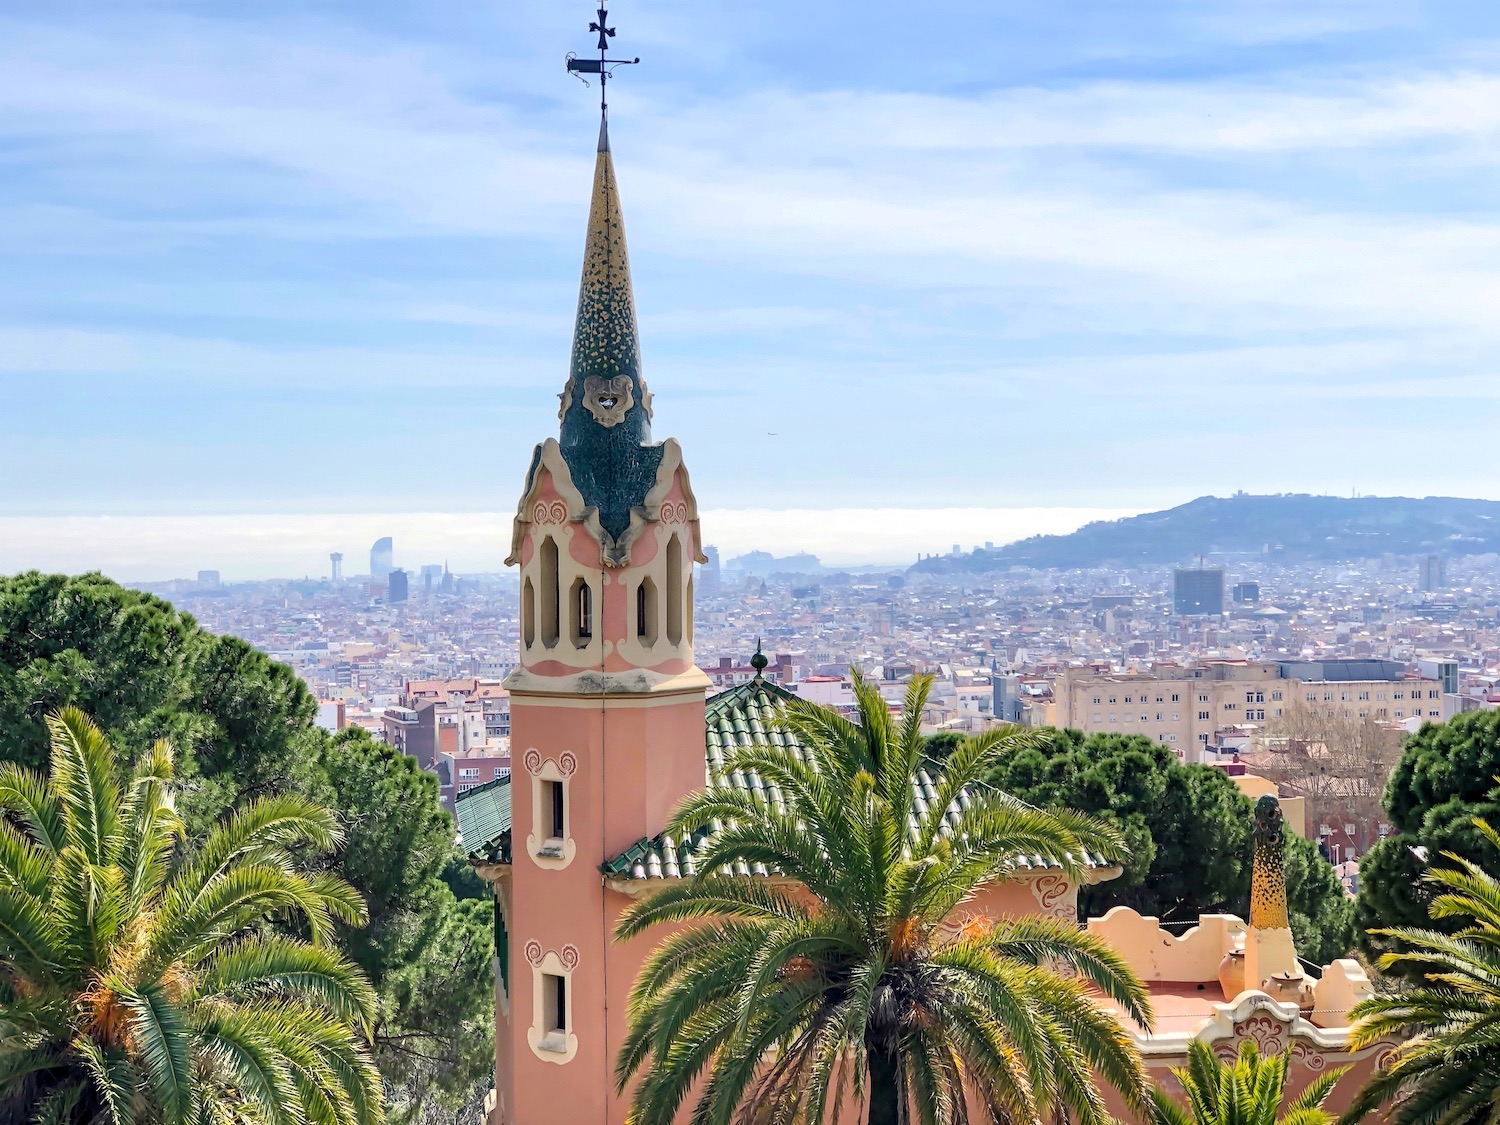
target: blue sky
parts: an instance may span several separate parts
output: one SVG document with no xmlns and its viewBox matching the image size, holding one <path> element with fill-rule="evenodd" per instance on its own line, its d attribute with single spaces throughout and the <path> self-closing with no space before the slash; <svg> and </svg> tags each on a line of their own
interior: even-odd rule
<svg viewBox="0 0 1500 1125">
<path fill-rule="evenodd" d="M 612 90 L 613 129 L 658 432 L 683 440 L 700 499 L 711 509 L 1143 509 L 1231 489 L 1500 496 L 1500 463 L 1489 455 L 1500 418 L 1500 146 L 1500 5 L 1458 2 L 841 3 L 619 0 L 619 51 L 645 59 Z M 500 511 L 511 507 L 531 444 L 551 432 L 565 370 L 592 159 L 595 97 L 562 71 L 563 53 L 588 48 L 586 3 L 196 3 L 60 0 L 0 7 L 0 518 Z"/>
</svg>

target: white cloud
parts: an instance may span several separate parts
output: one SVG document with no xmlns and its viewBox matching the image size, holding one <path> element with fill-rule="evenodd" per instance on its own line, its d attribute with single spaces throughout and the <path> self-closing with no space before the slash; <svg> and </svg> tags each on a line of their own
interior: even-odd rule
<svg viewBox="0 0 1500 1125">
<path fill-rule="evenodd" d="M 683 255 L 726 254 L 768 269 L 920 287 L 990 286 L 1019 270 L 1039 271 L 1032 283 L 1064 304 L 1142 314 L 1163 326 L 1183 314 L 1225 328 L 1230 317 L 1283 325 L 1460 324 L 1488 328 L 1500 289 L 1500 229 L 1490 218 L 1349 211 L 1330 200 L 1299 196 L 1295 175 L 1279 188 L 1193 189 L 1091 159 L 1117 151 L 1180 154 L 1207 160 L 1234 154 L 1339 151 L 1433 141 L 1468 144 L 1471 155 L 1493 166 L 1500 123 L 1500 75 L 1473 71 L 1328 80 L 1287 74 L 1277 85 L 1221 82 L 1097 82 L 1056 90 L 1021 89 L 964 97 L 898 93 L 760 94 L 742 101 L 698 101 L 687 111 L 626 92 L 619 98 L 638 144 L 627 171 L 628 209 L 650 233 L 652 245 Z M 294 43 L 240 27 L 188 50 L 185 30 L 146 40 L 128 65 L 99 40 L 13 25 L 0 82 L 0 104 L 52 134 L 140 140 L 190 157 L 248 161 L 303 178 L 309 188 L 416 228 L 508 235 L 574 232 L 588 157 L 584 145 L 565 145 L 517 112 L 463 95 L 422 52 L 358 38 L 344 50 Z M 1076 151 L 1084 163 L 1047 157 L 1056 150 Z"/>
</svg>

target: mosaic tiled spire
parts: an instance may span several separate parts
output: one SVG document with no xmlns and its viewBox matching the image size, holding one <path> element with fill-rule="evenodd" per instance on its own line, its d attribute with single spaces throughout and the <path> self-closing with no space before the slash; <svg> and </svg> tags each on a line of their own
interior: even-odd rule
<svg viewBox="0 0 1500 1125">
<path fill-rule="evenodd" d="M 569 378 L 561 397 L 559 442 L 574 479 L 588 502 L 599 509 L 602 526 L 617 538 L 629 524 L 630 507 L 641 502 L 654 479 L 661 456 L 661 447 L 651 445 L 651 399 L 641 372 L 636 315 L 620 201 L 606 121 L 601 123 Z"/>
</svg>

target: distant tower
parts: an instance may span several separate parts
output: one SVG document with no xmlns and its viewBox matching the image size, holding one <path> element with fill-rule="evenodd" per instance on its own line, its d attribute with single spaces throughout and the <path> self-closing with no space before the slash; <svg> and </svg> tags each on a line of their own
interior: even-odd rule
<svg viewBox="0 0 1500 1125">
<path fill-rule="evenodd" d="M 1224 611 L 1224 571 L 1220 568 L 1174 569 L 1174 588 L 1173 611 L 1176 616 L 1220 616 Z"/>
<path fill-rule="evenodd" d="M 702 564 L 700 573 L 703 589 L 717 589 L 721 582 L 721 567 L 719 551 L 716 547 L 710 545 L 703 547 L 703 555 L 707 561 Z"/>
<path fill-rule="evenodd" d="M 1445 588 L 1447 584 L 1445 559 L 1440 554 L 1431 554 L 1424 557 L 1420 564 L 1420 588 L 1424 591 L 1433 591 Z"/>
<path fill-rule="evenodd" d="M 341 582 L 343 578 L 342 568 L 344 555 L 340 552 L 331 552 L 330 557 L 332 570 L 331 575 L 332 582 L 336 584 Z"/>
<path fill-rule="evenodd" d="M 370 579 L 372 596 L 382 596 L 387 588 L 389 575 L 393 568 L 393 539 L 388 536 L 379 539 L 372 545 L 370 556 Z"/>
<path fill-rule="evenodd" d="M 388 587 L 387 600 L 389 604 L 397 604 L 406 602 L 409 597 L 409 579 L 407 573 L 403 570 L 397 569 L 390 572 L 387 579 Z"/>
<path fill-rule="evenodd" d="M 624 1122 L 624 1107 L 608 1080 L 621 1039 L 630 990 L 650 943 L 614 944 L 609 934 L 630 898 L 601 879 L 601 865 L 662 828 L 679 800 L 705 784 L 705 674 L 695 666 L 693 647 L 693 563 L 704 562 L 695 497 L 676 440 L 651 441 L 652 399 L 641 372 L 627 250 L 607 126 L 601 125 L 570 372 L 561 396 L 559 437 L 535 447 L 516 514 L 509 563 L 520 567 L 521 621 L 520 668 L 509 677 L 513 751 L 509 872 L 497 880 L 500 965 L 496 1053 L 497 1121 L 501 1125 Z"/>
</svg>

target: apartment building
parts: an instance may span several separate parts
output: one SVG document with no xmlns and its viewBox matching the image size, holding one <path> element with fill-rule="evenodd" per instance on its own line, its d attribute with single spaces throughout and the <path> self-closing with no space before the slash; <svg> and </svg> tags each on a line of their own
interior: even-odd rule
<svg viewBox="0 0 1500 1125">
<path fill-rule="evenodd" d="M 498 779 L 510 776 L 512 765 L 509 738 L 494 740 L 462 750 L 440 753 L 435 769 L 439 783 L 440 800 L 444 807 L 453 813 L 456 795 Z"/>
<path fill-rule="evenodd" d="M 1148 672 L 1105 672 L 1083 668 L 1066 668 L 1054 683 L 1056 725 L 1080 730 L 1142 735 L 1173 747 L 1185 761 L 1201 762 L 1204 749 L 1222 729 L 1278 720 L 1294 700 L 1350 720 L 1369 719 L 1398 724 L 1415 716 L 1426 722 L 1443 720 L 1443 683 L 1439 680 L 1408 673 L 1404 662 L 1380 660 L 1342 659 L 1313 661 L 1213 661 L 1189 666 L 1158 664 Z"/>
<path fill-rule="evenodd" d="M 382 735 L 386 743 L 415 758 L 424 769 L 434 770 L 441 754 L 460 752 L 510 736 L 510 702 L 508 693 L 500 683 L 478 679 L 408 681 L 404 686 L 398 706 L 387 708 L 382 715 Z"/>
</svg>

